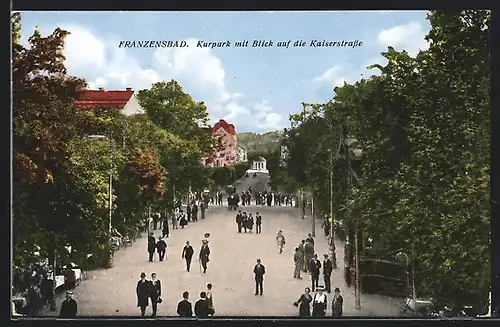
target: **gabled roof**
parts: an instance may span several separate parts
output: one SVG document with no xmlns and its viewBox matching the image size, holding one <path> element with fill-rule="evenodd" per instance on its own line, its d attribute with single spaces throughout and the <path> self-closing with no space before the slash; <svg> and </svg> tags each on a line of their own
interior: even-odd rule
<svg viewBox="0 0 500 327">
<path fill-rule="evenodd" d="M 260 156 L 257 157 L 252 161 L 257 162 L 264 162 L 268 161 L 264 158 Z"/>
<path fill-rule="evenodd" d="M 212 134 L 213 133 L 221 128 L 223 128 L 227 133 L 232 135 L 236 135 L 235 126 L 232 124 L 227 123 L 225 120 L 221 119 L 213 126 L 212 130 Z"/>
<path fill-rule="evenodd" d="M 73 104 L 77 107 L 84 109 L 107 108 L 123 109 L 130 99 L 134 93 L 134 92 L 130 87 L 125 90 L 113 91 L 107 91 L 102 88 L 98 90 L 89 90 L 85 89 L 78 91 L 77 98 Z"/>
</svg>

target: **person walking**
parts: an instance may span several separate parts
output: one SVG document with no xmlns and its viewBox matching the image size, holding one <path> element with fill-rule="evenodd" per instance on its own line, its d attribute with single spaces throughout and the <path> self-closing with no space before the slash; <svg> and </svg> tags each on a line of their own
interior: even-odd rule
<svg viewBox="0 0 500 327">
<path fill-rule="evenodd" d="M 255 295 L 263 295 L 263 283 L 265 272 L 265 268 L 262 264 L 260 259 L 257 259 L 257 262 L 255 266 L 253 271 L 255 276 Z"/>
<path fill-rule="evenodd" d="M 318 287 L 319 277 L 321 267 L 321 263 L 318 259 L 316 254 L 314 254 L 313 258 L 310 262 L 309 267 L 309 272 L 310 270 L 312 289 L 313 291 Z"/>
<path fill-rule="evenodd" d="M 186 267 L 188 272 L 190 271 L 191 262 L 194 252 L 194 250 L 190 244 L 190 242 L 186 240 L 186 244 L 183 249 L 182 255 L 182 259 L 185 259 L 186 263 Z"/>
<path fill-rule="evenodd" d="M 188 202 L 186 209 L 187 218 L 187 222 L 191 222 L 192 212 L 192 208 L 190 203 Z"/>
<path fill-rule="evenodd" d="M 177 216 L 175 210 L 172 213 L 171 211 L 172 227 L 174 229 L 178 229 L 178 225 L 179 223 L 180 217 Z"/>
<path fill-rule="evenodd" d="M 151 282 L 150 280 L 151 285 L 150 296 L 152 308 L 152 317 L 156 317 L 157 311 L 158 304 L 162 302 L 161 295 L 161 281 L 157 278 L 156 273 L 152 273 L 151 276 Z"/>
<path fill-rule="evenodd" d="M 153 237 L 153 233 L 150 233 L 149 237 L 148 235 L 148 246 L 147 246 L 149 257 L 149 262 L 153 262 L 154 260 L 154 255 L 156 248 L 156 241 L 154 235 Z"/>
<path fill-rule="evenodd" d="M 296 250 L 295 251 L 293 259 L 294 261 L 294 278 L 297 279 L 302 279 L 300 275 L 300 274 L 302 267 L 302 262 L 303 258 L 298 247 L 294 249 Z"/>
<path fill-rule="evenodd" d="M 211 317 L 212 316 L 215 314 L 213 298 L 213 294 L 212 290 L 213 286 L 210 282 L 207 286 L 206 296 L 208 303 L 208 313 Z"/>
<path fill-rule="evenodd" d="M 197 222 L 198 220 L 198 206 L 195 201 L 195 203 L 193 203 L 191 211 L 192 216 L 192 220 L 193 222 Z"/>
<path fill-rule="evenodd" d="M 168 218 L 166 217 L 166 213 L 164 213 L 165 216 L 162 221 L 162 237 L 165 238 L 165 237 L 168 238 L 169 236 L 169 229 Z"/>
<path fill-rule="evenodd" d="M 238 233 L 241 233 L 242 231 L 243 220 L 243 216 L 240 210 L 236 216 L 236 221 L 237 225 Z"/>
<path fill-rule="evenodd" d="M 146 309 L 149 305 L 149 297 L 151 290 L 151 284 L 150 282 L 146 280 L 146 275 L 143 271 L 140 276 L 141 279 L 138 281 L 136 289 L 137 301 L 137 307 L 139 307 L 141 311 L 141 316 L 145 316 Z"/>
<path fill-rule="evenodd" d="M 200 298 L 195 304 L 194 310 L 196 318 L 208 318 L 209 314 L 209 306 L 208 302 L 206 298 L 206 292 L 201 292 L 200 294 Z"/>
<path fill-rule="evenodd" d="M 280 230 L 279 230 L 276 237 L 277 245 L 280 255 L 283 251 L 283 248 L 286 243 L 285 238 L 282 231 Z"/>
<path fill-rule="evenodd" d="M 259 234 L 262 232 L 261 228 L 262 222 L 262 218 L 258 211 L 256 214 L 255 220 L 256 228 L 256 233 Z"/>
<path fill-rule="evenodd" d="M 65 300 L 62 302 L 60 311 L 59 316 L 61 318 L 75 318 L 77 314 L 77 303 L 73 298 L 73 292 L 71 291 L 67 291 Z"/>
<path fill-rule="evenodd" d="M 309 287 L 306 287 L 303 294 L 300 297 L 295 303 L 294 301 L 294 305 L 299 307 L 299 317 L 309 317 L 311 316 L 310 309 L 310 304 L 312 301 L 311 291 Z"/>
<path fill-rule="evenodd" d="M 323 275 L 325 286 L 326 291 L 327 293 L 331 293 L 331 275 L 333 271 L 333 266 L 332 261 L 328 258 L 328 254 L 324 254 L 323 269 Z"/>
<path fill-rule="evenodd" d="M 207 264 L 209 261 L 210 250 L 208 246 L 208 242 L 204 240 L 202 243 L 202 244 L 199 255 L 199 260 L 201 263 L 202 268 L 203 266 L 203 273 L 206 273 L 207 268 Z"/>
<path fill-rule="evenodd" d="M 156 245 L 157 250 L 159 257 L 159 261 L 163 261 L 166 255 L 167 244 L 166 243 L 163 239 L 164 238 L 160 236 L 158 241 Z"/>
<path fill-rule="evenodd" d="M 192 317 L 193 313 L 192 306 L 191 302 L 189 302 L 189 291 L 184 291 L 182 297 L 183 295 L 183 300 L 180 301 L 177 306 L 177 314 L 181 317 Z"/>
<path fill-rule="evenodd" d="M 252 233 L 253 228 L 254 224 L 254 219 L 251 213 L 250 213 L 248 217 L 247 222 L 248 228 L 250 233 Z"/>
<path fill-rule="evenodd" d="M 314 254 L 314 245 L 310 240 L 306 240 L 305 242 L 304 249 L 304 272 L 310 271 L 309 270 L 309 264 Z"/>
<path fill-rule="evenodd" d="M 334 295 L 332 303 L 332 316 L 339 317 L 341 317 L 343 314 L 343 298 L 340 294 L 340 290 L 337 286 L 334 291 Z"/>
<path fill-rule="evenodd" d="M 324 317 L 326 313 L 327 305 L 327 296 L 323 291 L 323 286 L 319 286 L 317 289 L 317 293 L 314 295 L 313 300 L 313 305 L 312 316 L 315 317 Z"/>
</svg>

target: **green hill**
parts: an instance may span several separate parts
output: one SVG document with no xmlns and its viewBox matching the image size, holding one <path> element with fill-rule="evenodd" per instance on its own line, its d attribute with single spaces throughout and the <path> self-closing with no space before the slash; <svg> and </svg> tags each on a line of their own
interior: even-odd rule
<svg viewBox="0 0 500 327">
<path fill-rule="evenodd" d="M 272 131 L 261 134 L 250 132 L 237 133 L 237 138 L 238 146 L 247 150 L 248 156 L 252 156 L 252 154 L 256 154 L 262 155 L 273 152 L 279 149 L 282 131 Z"/>
</svg>

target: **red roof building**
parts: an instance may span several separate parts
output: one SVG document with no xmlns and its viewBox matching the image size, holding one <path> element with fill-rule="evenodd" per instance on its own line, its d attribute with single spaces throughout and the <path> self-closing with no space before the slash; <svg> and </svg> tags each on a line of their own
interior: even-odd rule
<svg viewBox="0 0 500 327">
<path fill-rule="evenodd" d="M 140 106 L 134 94 L 135 92 L 130 88 L 126 88 L 126 90 L 119 90 L 107 91 L 100 87 L 99 90 L 89 90 L 85 89 L 78 91 L 77 100 L 74 101 L 74 105 L 79 108 L 86 109 L 96 109 L 100 108 L 107 109 L 112 108 L 122 110 L 125 115 L 129 115 L 145 111 Z"/>
<path fill-rule="evenodd" d="M 205 128 L 216 140 L 218 148 L 215 150 L 213 155 L 209 158 L 204 158 L 203 163 L 210 166 L 227 166 L 232 165 L 236 163 L 237 155 L 237 142 L 235 126 L 226 122 L 225 120 L 221 119 L 212 127 Z"/>
</svg>

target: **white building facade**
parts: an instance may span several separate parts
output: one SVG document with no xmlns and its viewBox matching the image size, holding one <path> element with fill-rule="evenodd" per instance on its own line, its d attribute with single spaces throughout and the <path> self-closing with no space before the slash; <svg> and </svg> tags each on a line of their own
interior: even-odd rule
<svg viewBox="0 0 500 327">
<path fill-rule="evenodd" d="M 269 171 L 267 169 L 267 162 L 265 158 L 261 157 L 258 157 L 254 159 L 252 163 L 251 169 L 246 172 L 251 173 L 257 173 L 255 172 L 262 173 L 269 173 Z"/>
<path fill-rule="evenodd" d="M 247 153 L 246 149 L 239 147 L 237 149 L 237 163 L 243 163 L 248 161 L 247 154 Z"/>
</svg>

